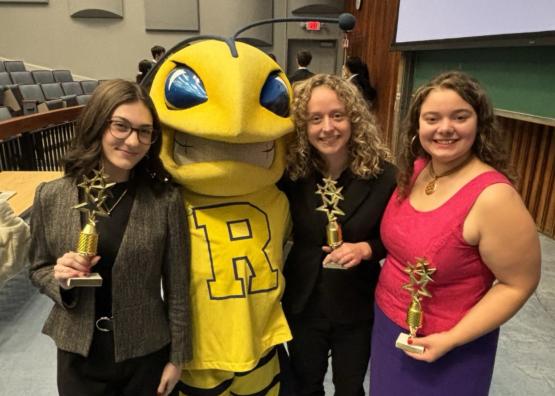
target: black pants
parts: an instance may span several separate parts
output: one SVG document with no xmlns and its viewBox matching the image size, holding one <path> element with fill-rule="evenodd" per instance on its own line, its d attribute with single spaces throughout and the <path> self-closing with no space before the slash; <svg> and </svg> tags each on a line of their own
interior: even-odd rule
<svg viewBox="0 0 555 396">
<path fill-rule="evenodd" d="M 310 309 L 310 311 L 297 316 L 290 316 L 288 320 L 293 334 L 293 340 L 288 343 L 291 365 L 296 378 L 298 395 L 325 396 L 323 384 L 328 365 L 328 354 L 331 349 L 333 380 L 336 396 L 364 396 L 363 384 L 367 369 L 371 350 L 371 339 L 372 321 L 363 321 L 346 324 L 334 322 L 328 319 L 317 309 Z"/>
<path fill-rule="evenodd" d="M 118 363 L 114 362 L 114 352 L 113 333 L 95 331 L 89 356 L 85 358 L 80 355 L 58 349 L 58 366 L 57 377 L 59 396 L 143 396 L 155 396 L 165 364 L 169 361 L 169 345 L 160 350 L 145 356 L 129 359 Z"/>
</svg>

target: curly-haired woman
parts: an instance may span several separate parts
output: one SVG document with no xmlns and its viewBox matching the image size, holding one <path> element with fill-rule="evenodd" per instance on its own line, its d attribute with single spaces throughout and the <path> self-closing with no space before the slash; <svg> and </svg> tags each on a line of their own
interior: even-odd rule
<svg viewBox="0 0 555 396">
<path fill-rule="evenodd" d="M 372 343 L 371 376 L 371 395 L 425 394 L 429 395 L 487 395 L 491 381 L 500 326 L 518 311 L 534 290 L 540 278 L 540 248 L 535 226 L 520 197 L 511 184 L 507 161 L 495 122 L 492 106 L 484 90 L 476 80 L 463 73 L 454 71 L 441 74 L 415 92 L 402 135 L 404 141 L 399 166 L 399 186 L 387 207 L 382 223 L 381 234 L 388 253 L 376 291 L 376 307 Z M 414 329 L 404 348 L 420 347 L 420 352 L 407 352 L 395 348 L 396 339 L 401 332 L 407 333 L 407 309 L 416 299 L 424 316 L 422 322 L 408 320 Z M 427 270 L 412 271 L 408 263 L 414 266 L 416 261 L 427 263 Z M 425 279 L 424 272 L 431 273 L 431 280 Z"/>
<path fill-rule="evenodd" d="M 284 272 L 287 284 L 283 300 L 284 308 L 294 337 L 288 346 L 293 370 L 298 382 L 298 393 L 304 395 L 324 395 L 323 381 L 328 365 L 328 355 L 331 350 L 334 386 L 337 395 L 363 395 L 363 382 L 370 354 L 370 338 L 373 319 L 372 311 L 374 290 L 380 270 L 379 260 L 386 255 L 380 239 L 379 230 L 382 214 L 395 186 L 395 167 L 388 162 L 390 154 L 380 140 L 376 122 L 355 86 L 337 76 L 319 74 L 297 85 L 293 105 L 293 112 L 296 128 L 296 136 L 289 149 L 286 175 L 280 184 L 289 198 L 293 223 L 293 246 L 286 261 Z M 345 213 L 337 216 L 343 235 L 343 243 L 334 249 L 329 246 L 326 238 L 327 214 L 317 208 L 332 205 L 327 209 Z M 325 179 L 337 189 L 342 199 L 325 198 L 333 202 L 324 202 L 320 193 Z M 330 262 L 339 265 L 342 269 L 325 268 Z"/>
</svg>

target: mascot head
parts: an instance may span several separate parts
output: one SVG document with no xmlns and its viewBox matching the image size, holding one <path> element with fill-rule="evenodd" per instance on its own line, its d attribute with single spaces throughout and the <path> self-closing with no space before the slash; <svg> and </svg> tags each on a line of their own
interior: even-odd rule
<svg viewBox="0 0 555 396">
<path fill-rule="evenodd" d="M 175 180 L 188 190 L 204 195 L 223 196 L 235 196 L 251 193 L 273 184 L 281 177 L 284 169 L 285 146 L 282 137 L 294 130 L 289 111 L 292 94 L 290 85 L 283 71 L 268 55 L 254 47 L 231 39 L 200 37 L 176 50 L 164 58 L 158 66 L 153 77 L 150 92 L 163 126 L 161 158 L 166 168 Z"/>
</svg>

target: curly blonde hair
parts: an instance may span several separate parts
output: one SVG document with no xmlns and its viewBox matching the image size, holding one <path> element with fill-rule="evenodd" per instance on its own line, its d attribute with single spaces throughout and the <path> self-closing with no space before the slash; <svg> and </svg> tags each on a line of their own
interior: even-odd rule
<svg viewBox="0 0 555 396">
<path fill-rule="evenodd" d="M 399 171 L 398 176 L 398 187 L 400 200 L 406 198 L 410 192 L 412 176 L 414 171 L 414 162 L 416 158 L 421 157 L 430 159 L 430 155 L 423 149 L 418 138 L 419 123 L 421 108 L 423 103 L 431 92 L 437 89 L 447 89 L 455 91 L 462 99 L 472 106 L 477 115 L 477 135 L 471 150 L 481 161 L 491 166 L 503 174 L 514 183 L 516 179 L 509 165 L 508 157 L 506 153 L 501 134 L 496 122 L 492 104 L 486 92 L 477 80 L 460 71 L 449 71 L 436 76 L 426 84 L 417 89 L 413 95 L 411 103 L 401 131 L 401 148 L 398 160 Z"/>
<path fill-rule="evenodd" d="M 366 179 L 379 175 L 382 171 L 381 163 L 385 160 L 390 161 L 392 157 L 390 151 L 382 142 L 379 136 L 379 129 L 374 115 L 370 113 L 366 103 L 354 85 L 338 76 L 325 74 L 318 74 L 308 79 L 296 84 L 294 88 L 295 94 L 292 106 L 292 112 L 296 130 L 296 134 L 289 146 L 286 167 L 289 177 L 293 180 L 307 177 L 316 171 L 325 174 L 326 169 L 325 162 L 316 149 L 309 143 L 307 131 L 308 123 L 308 103 L 315 88 L 323 86 L 333 90 L 345 107 L 347 117 L 351 123 L 351 136 L 349 140 L 348 153 L 349 168 L 353 174 L 361 178 Z"/>
</svg>

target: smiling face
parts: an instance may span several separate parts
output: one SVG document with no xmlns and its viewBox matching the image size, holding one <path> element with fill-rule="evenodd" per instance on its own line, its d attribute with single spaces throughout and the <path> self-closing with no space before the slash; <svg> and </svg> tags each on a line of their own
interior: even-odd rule
<svg viewBox="0 0 555 396">
<path fill-rule="evenodd" d="M 102 163 L 105 171 L 113 181 L 124 181 L 128 179 L 130 172 L 145 155 L 151 146 L 141 143 L 138 138 L 137 132 L 133 131 L 124 139 L 116 138 L 110 129 L 117 127 L 109 123 L 102 136 Z M 144 103 L 138 101 L 131 103 L 126 103 L 119 106 L 115 109 L 110 119 L 115 122 L 126 123 L 130 125 L 134 128 L 152 128 L 153 120 L 151 113 Z"/>
<path fill-rule="evenodd" d="M 345 105 L 339 99 L 335 91 L 325 86 L 318 86 L 312 90 L 311 97 L 307 105 L 307 133 L 309 143 L 313 146 L 328 165 L 342 165 L 346 163 L 348 159 L 348 147 L 351 134 L 351 123 L 346 113 Z"/>
<path fill-rule="evenodd" d="M 233 196 L 252 192 L 275 183 L 282 174 L 284 167 L 284 145 L 281 138 L 294 129 L 289 113 L 291 90 L 284 74 L 266 54 L 251 46 L 236 42 L 237 56 L 233 56 L 229 46 L 224 41 L 207 40 L 194 43 L 178 51 L 165 60 L 155 75 L 150 92 L 163 126 L 161 159 L 173 178 L 188 189 L 201 194 Z"/>
<path fill-rule="evenodd" d="M 454 90 L 438 88 L 431 91 L 423 102 L 421 108 L 419 120 L 419 129 L 418 134 L 422 148 L 431 156 L 433 161 L 446 165 L 453 164 L 464 160 L 470 153 L 477 134 L 477 116 L 473 107 L 467 102 Z"/>
</svg>

